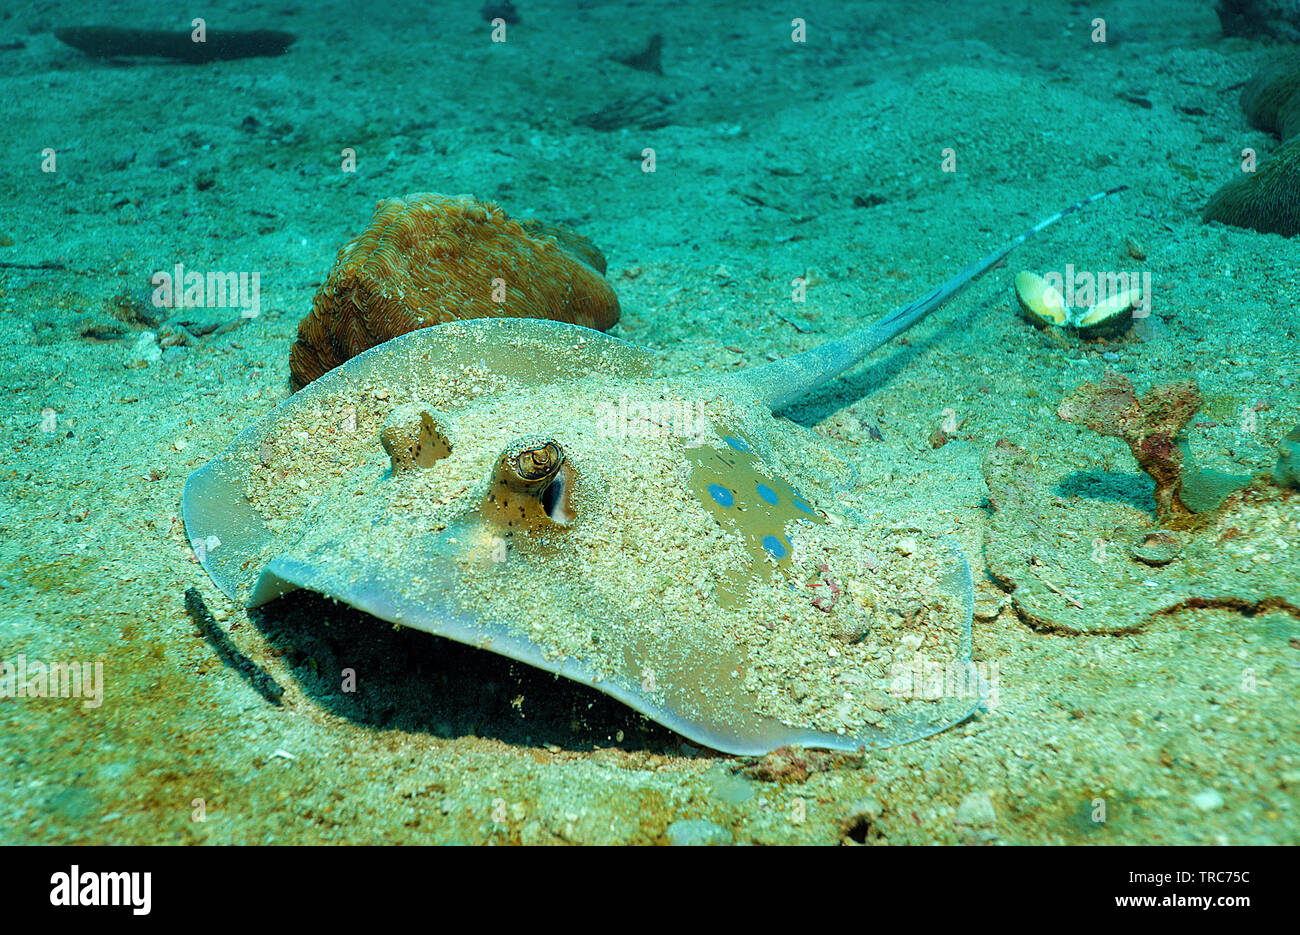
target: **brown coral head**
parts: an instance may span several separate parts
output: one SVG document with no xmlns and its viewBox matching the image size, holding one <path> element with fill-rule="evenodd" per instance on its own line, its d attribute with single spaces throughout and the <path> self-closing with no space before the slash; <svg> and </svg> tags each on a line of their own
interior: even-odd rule
<svg viewBox="0 0 1300 935">
<path fill-rule="evenodd" d="M 500 456 L 483 509 L 488 519 L 508 527 L 517 527 L 535 531 L 571 523 L 575 515 L 571 499 L 576 474 L 566 461 L 562 446 L 553 438 L 537 435 L 520 438 L 507 447 Z"/>
<path fill-rule="evenodd" d="M 342 248 L 307 317 L 299 325 L 297 339 L 290 351 L 291 382 L 295 391 L 364 350 L 411 331 L 449 321 L 488 317 L 515 317 L 549 319 L 604 330 L 616 323 L 620 313 L 617 297 L 602 276 L 606 260 L 590 241 L 561 224 L 513 220 L 498 206 L 469 197 L 422 193 L 380 201 L 368 228 Z"/>
<path fill-rule="evenodd" d="M 1291 52 L 1267 64 L 1247 81 L 1241 92 L 1240 104 L 1252 127 L 1277 133 L 1284 141 L 1300 132 L 1300 53 Z"/>
<path fill-rule="evenodd" d="M 1300 136 L 1296 136 L 1281 145 L 1251 173 L 1245 173 L 1226 184 L 1213 195 L 1202 210 L 1202 221 L 1215 221 L 1268 234 L 1277 234 L 1287 237 L 1300 236 Z"/>
</svg>

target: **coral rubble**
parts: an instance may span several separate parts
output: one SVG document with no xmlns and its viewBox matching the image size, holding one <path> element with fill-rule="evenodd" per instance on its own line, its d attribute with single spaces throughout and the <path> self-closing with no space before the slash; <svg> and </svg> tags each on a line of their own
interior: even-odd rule
<svg viewBox="0 0 1300 935">
<path fill-rule="evenodd" d="M 1130 381 L 1116 371 L 1107 371 L 1100 384 L 1084 383 L 1060 404 L 1058 415 L 1066 421 L 1083 425 L 1103 435 L 1122 438 L 1129 446 L 1141 469 L 1155 481 L 1154 496 L 1158 518 L 1162 523 L 1193 512 L 1181 499 L 1184 453 L 1177 440 L 1183 426 L 1201 406 L 1201 396 L 1194 382 L 1186 381 L 1158 386 L 1139 399 Z"/>
</svg>

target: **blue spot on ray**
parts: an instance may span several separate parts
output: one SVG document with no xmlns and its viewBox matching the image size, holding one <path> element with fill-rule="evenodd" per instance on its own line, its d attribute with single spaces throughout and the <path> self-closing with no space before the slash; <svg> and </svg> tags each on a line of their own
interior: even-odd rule
<svg viewBox="0 0 1300 935">
<path fill-rule="evenodd" d="M 780 539 L 770 534 L 763 537 L 761 541 L 764 548 L 777 559 L 782 559 L 786 557 L 788 551 Z"/>
<path fill-rule="evenodd" d="M 731 491 L 722 485 L 714 483 L 707 486 L 707 490 L 716 503 L 724 507 L 730 507 L 734 505 L 734 497 Z"/>
<path fill-rule="evenodd" d="M 779 497 L 771 488 L 761 483 L 757 483 L 756 488 L 759 495 L 764 501 L 771 505 L 777 505 L 779 502 Z"/>
</svg>

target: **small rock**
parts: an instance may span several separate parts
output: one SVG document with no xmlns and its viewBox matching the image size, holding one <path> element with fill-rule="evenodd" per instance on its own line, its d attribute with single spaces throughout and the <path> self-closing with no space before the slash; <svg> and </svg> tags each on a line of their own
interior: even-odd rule
<svg viewBox="0 0 1300 935">
<path fill-rule="evenodd" d="M 667 827 L 666 836 L 672 846 L 723 846 L 730 845 L 733 839 L 730 831 L 712 822 L 701 819 L 685 819 L 675 821 Z"/>
<path fill-rule="evenodd" d="M 810 754 L 800 746 L 783 746 L 768 753 L 757 762 L 743 768 L 743 774 L 752 779 L 766 782 L 803 783 L 815 769 L 815 765 L 820 759 L 817 754 Z"/>
<path fill-rule="evenodd" d="M 973 613 L 974 617 L 984 622 L 990 622 L 996 619 L 1011 601 L 1010 594 L 998 594 L 995 598 L 982 595 L 976 601 Z"/>
<path fill-rule="evenodd" d="M 128 355 L 127 362 L 129 366 L 140 367 L 146 366 L 150 363 L 159 361 L 162 356 L 162 348 L 157 344 L 156 335 L 150 331 L 145 331 L 140 334 Z"/>
<path fill-rule="evenodd" d="M 125 289 L 107 300 L 106 305 L 112 315 L 125 323 L 132 325 L 142 325 L 148 328 L 157 328 L 163 319 L 161 312 L 152 302 L 152 288 L 141 288 L 134 291 Z"/>
<path fill-rule="evenodd" d="M 161 326 L 158 332 L 158 343 L 165 348 L 170 348 L 174 346 L 190 346 L 197 343 L 195 336 L 182 325 L 173 321 L 168 321 Z"/>
<path fill-rule="evenodd" d="M 963 798 L 958 807 L 954 820 L 955 824 L 973 827 L 986 827 L 995 824 L 997 820 L 996 812 L 990 792 L 970 793 Z"/>
<path fill-rule="evenodd" d="M 1143 532 L 1129 549 L 1132 557 L 1148 565 L 1159 566 L 1168 564 L 1180 555 L 1182 547 L 1178 537 L 1169 530 L 1160 529 Z"/>
<path fill-rule="evenodd" d="M 514 25 L 520 23 L 520 15 L 511 0 L 489 0 L 479 11 L 484 20 L 490 22 L 495 19 L 499 18 L 509 25 Z"/>
<path fill-rule="evenodd" d="M 1199 809 L 1204 812 L 1208 812 L 1213 811 L 1223 806 L 1225 801 L 1223 797 L 1217 790 L 1212 789 L 1208 789 L 1195 794 L 1191 798 L 1192 803 Z"/>
<path fill-rule="evenodd" d="M 870 625 L 869 621 L 850 615 L 842 615 L 832 623 L 833 636 L 840 641 L 848 645 L 855 645 L 863 641 L 870 633 Z"/>
</svg>

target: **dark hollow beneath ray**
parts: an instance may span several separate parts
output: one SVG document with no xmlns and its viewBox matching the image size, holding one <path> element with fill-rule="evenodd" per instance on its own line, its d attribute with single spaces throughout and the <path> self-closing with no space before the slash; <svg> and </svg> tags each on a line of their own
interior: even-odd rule
<svg viewBox="0 0 1300 935">
<path fill-rule="evenodd" d="M 204 63 L 209 61 L 283 55 L 296 40 L 296 36 L 287 32 L 268 30 L 236 30 L 208 31 L 204 42 L 193 41 L 190 31 L 179 32 L 98 26 L 55 29 L 54 34 L 60 41 L 89 55 L 97 57 L 153 57 L 168 58 L 190 63 Z"/>
<path fill-rule="evenodd" d="M 296 677 L 305 695 L 335 714 L 375 728 L 422 732 L 443 738 L 475 736 L 520 746 L 552 745 L 575 751 L 606 747 L 679 755 L 682 737 L 596 690 L 491 653 L 408 628 L 401 628 L 312 592 L 297 591 L 253 612 L 253 620 Z"/>
</svg>

